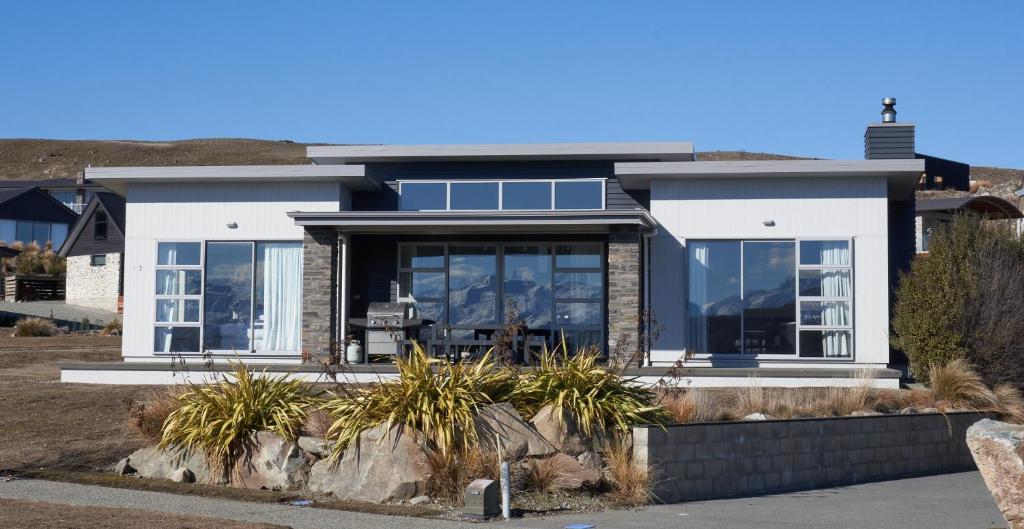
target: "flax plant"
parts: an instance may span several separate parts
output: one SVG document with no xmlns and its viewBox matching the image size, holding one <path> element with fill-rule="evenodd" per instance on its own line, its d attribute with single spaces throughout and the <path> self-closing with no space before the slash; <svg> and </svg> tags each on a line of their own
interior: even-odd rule
<svg viewBox="0 0 1024 529">
<path fill-rule="evenodd" d="M 317 403 L 317 395 L 305 382 L 287 376 L 271 377 L 264 373 L 259 377 L 239 362 L 233 364 L 233 371 L 217 383 L 209 385 L 192 385 L 178 397 L 181 406 L 169 415 L 163 425 L 160 447 L 164 449 L 173 447 L 202 452 L 213 470 L 226 478 L 233 476 L 239 461 L 247 461 L 256 447 L 255 434 L 260 431 L 271 431 L 288 440 L 296 440 L 310 408 Z"/>
<path fill-rule="evenodd" d="M 609 431 L 626 432 L 633 424 L 653 424 L 662 425 L 671 420 L 671 414 L 663 407 L 655 403 L 655 394 L 614 369 L 597 364 L 600 354 L 596 348 L 579 349 L 574 355 L 567 354 L 567 347 L 563 338 L 562 343 L 552 351 L 544 350 L 535 369 L 523 375 L 512 397 L 514 404 L 528 416 L 534 416 L 543 406 L 551 405 L 561 413 L 569 413 L 578 423 L 582 432 L 587 435 Z"/>
<path fill-rule="evenodd" d="M 442 455 L 447 456 L 455 449 L 474 445 L 476 441 L 474 417 L 479 407 L 507 400 L 515 388 L 518 372 L 512 369 L 495 366 L 490 351 L 474 363 L 454 363 L 429 357 L 420 345 L 414 344 L 407 359 L 396 359 L 396 366 L 399 376 L 397 380 L 384 380 L 369 386 L 354 388 L 340 388 L 322 407 L 334 420 L 327 432 L 327 438 L 335 441 L 332 457 L 336 461 L 352 444 L 357 443 L 361 432 L 383 424 L 422 434 L 435 445 Z"/>
</svg>

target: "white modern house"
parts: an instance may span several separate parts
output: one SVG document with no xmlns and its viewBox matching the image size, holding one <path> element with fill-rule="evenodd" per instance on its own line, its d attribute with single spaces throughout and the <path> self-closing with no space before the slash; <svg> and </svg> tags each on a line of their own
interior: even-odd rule
<svg viewBox="0 0 1024 529">
<path fill-rule="evenodd" d="M 683 358 L 691 386 L 746 384 L 753 375 L 764 385 L 850 385 L 867 368 L 878 386 L 896 387 L 899 374 L 889 368 L 889 294 L 896 269 L 904 268 L 914 252 L 914 192 L 925 173 L 925 161 L 913 156 L 913 126 L 888 122 L 868 126 L 863 160 L 697 162 L 690 142 L 648 143 L 478 145 L 369 145 L 308 147 L 312 165 L 280 166 L 90 168 L 85 176 L 126 199 L 123 364 L 63 364 L 64 381 L 112 383 L 169 383 L 172 360 L 200 373 L 237 356 L 250 364 L 317 375 L 309 360 L 345 354 L 340 346 L 351 335 L 364 341 L 365 359 L 385 361 L 415 339 L 436 354 L 471 355 L 493 344 L 510 318 L 525 324 L 519 359 L 527 362 L 531 351 L 566 340 L 571 348 L 592 346 L 645 380 L 655 380 Z M 348 366 L 353 377 L 387 374 L 387 363 Z M 649 343 L 649 356 L 635 353 Z"/>
</svg>

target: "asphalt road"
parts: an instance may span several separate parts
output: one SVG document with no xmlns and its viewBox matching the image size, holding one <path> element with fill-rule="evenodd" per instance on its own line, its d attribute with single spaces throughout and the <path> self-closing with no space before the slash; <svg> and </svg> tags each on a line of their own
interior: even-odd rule
<svg viewBox="0 0 1024 529">
<path fill-rule="evenodd" d="M 695 529 L 804 529 L 817 528 L 840 529 L 981 529 L 1004 528 L 1005 524 L 977 471 L 779 495 L 656 506 L 641 510 L 608 511 L 586 515 L 557 516 L 480 524 L 397 517 L 216 499 L 33 480 L 0 481 L 0 497 L 35 500 L 75 505 L 119 507 L 188 514 L 285 525 L 298 529 L 360 529 L 383 528 L 408 529 L 480 529 L 486 527 L 503 527 L 529 529 L 560 529 L 570 524 L 580 523 L 594 525 L 596 529 L 660 529 L 664 528 Z"/>
</svg>

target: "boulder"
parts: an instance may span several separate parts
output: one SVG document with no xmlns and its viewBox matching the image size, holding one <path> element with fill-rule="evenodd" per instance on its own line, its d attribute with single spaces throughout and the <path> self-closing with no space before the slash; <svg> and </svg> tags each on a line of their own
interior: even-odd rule
<svg viewBox="0 0 1024 529">
<path fill-rule="evenodd" d="M 329 457 L 333 449 L 334 443 L 320 438 L 307 436 L 300 436 L 297 443 L 300 448 L 307 453 L 319 459 Z"/>
<path fill-rule="evenodd" d="M 414 497 L 409 500 L 409 504 L 414 505 L 418 505 L 430 502 L 430 497 L 425 495 L 423 495 Z"/>
<path fill-rule="evenodd" d="M 262 430 L 255 435 L 256 448 L 247 461 L 239 461 L 231 481 L 232 485 L 240 488 L 255 489 L 288 490 L 306 482 L 314 459 L 299 447 L 299 443 L 287 441 L 275 433 Z"/>
<path fill-rule="evenodd" d="M 756 412 L 758 413 L 752 413 L 742 418 L 741 420 L 746 421 L 762 421 L 771 420 L 776 418 L 772 416 L 764 413 Z"/>
<path fill-rule="evenodd" d="M 390 429 L 386 423 L 365 431 L 359 437 L 358 446 L 349 447 L 340 461 L 334 463 L 326 458 L 313 465 L 308 484 L 310 489 L 316 492 L 329 493 L 340 499 L 373 502 L 385 502 L 407 500 L 424 494 L 426 482 L 431 474 L 427 452 L 416 439 L 413 431 L 396 427 Z"/>
<path fill-rule="evenodd" d="M 129 458 L 123 458 L 115 465 L 114 472 L 119 475 L 123 475 L 134 474 L 136 471 L 130 464 Z"/>
<path fill-rule="evenodd" d="M 597 485 L 601 478 L 600 470 L 586 468 L 578 462 L 576 458 L 563 453 L 557 453 L 544 459 L 543 463 L 539 462 L 536 464 L 547 464 L 552 465 L 557 476 L 554 483 L 554 488 L 565 490 L 575 490 L 585 486 L 592 487 Z"/>
<path fill-rule="evenodd" d="M 182 467 L 177 469 L 172 473 L 171 480 L 176 482 L 183 483 L 192 483 L 196 482 L 196 477 L 193 471 L 188 468 Z"/>
<path fill-rule="evenodd" d="M 967 429 L 967 444 L 988 488 L 1011 529 L 1024 529 L 1024 426 L 1005 423 L 984 418 Z"/>
<path fill-rule="evenodd" d="M 940 409 L 933 407 L 927 407 L 929 408 L 924 408 L 919 412 L 923 414 L 934 413 L 939 413 Z"/>
<path fill-rule="evenodd" d="M 174 479 L 175 473 L 182 468 L 190 471 L 194 477 L 194 481 L 208 483 L 223 482 L 218 473 L 217 479 L 215 479 L 205 459 L 204 455 L 198 452 L 187 452 L 183 450 L 174 448 L 166 450 L 161 449 L 156 446 L 152 446 L 137 450 L 128 456 L 126 463 L 136 470 L 139 476 L 147 478 L 168 479 Z"/>
<path fill-rule="evenodd" d="M 474 419 L 474 425 L 479 444 L 487 450 L 498 451 L 496 436 L 500 439 L 501 449 L 515 459 L 526 457 L 543 457 L 557 452 L 556 448 L 530 424 L 524 421 L 514 407 L 506 402 L 482 406 L 478 411 Z"/>
<path fill-rule="evenodd" d="M 877 411 L 871 410 L 857 410 L 850 413 L 850 416 L 876 416 L 883 415 L 882 413 Z"/>
<path fill-rule="evenodd" d="M 904 415 L 915 414 L 919 413 L 919 410 L 914 407 L 909 406 L 902 408 L 899 410 L 899 414 Z"/>
<path fill-rule="evenodd" d="M 592 451 L 586 451 L 577 456 L 577 460 L 584 468 L 597 470 L 600 471 L 603 467 L 603 459 L 599 453 Z"/>
<path fill-rule="evenodd" d="M 555 408 L 549 404 L 540 410 L 530 422 L 542 436 L 559 451 L 572 456 L 576 456 L 589 449 L 591 444 L 580 430 L 577 422 L 571 414 Z"/>
</svg>

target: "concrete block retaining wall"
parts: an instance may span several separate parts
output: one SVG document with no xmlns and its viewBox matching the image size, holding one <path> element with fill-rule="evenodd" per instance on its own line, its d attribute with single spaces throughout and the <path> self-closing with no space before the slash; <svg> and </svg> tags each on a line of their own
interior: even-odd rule
<svg viewBox="0 0 1024 529">
<path fill-rule="evenodd" d="M 828 487 L 915 476 L 972 470 L 976 468 L 965 441 L 966 428 L 985 416 L 976 413 L 888 415 L 856 417 L 673 425 L 665 428 L 639 426 L 634 428 L 634 458 L 657 473 L 659 483 L 656 490 L 658 498 L 668 503 Z"/>
</svg>

